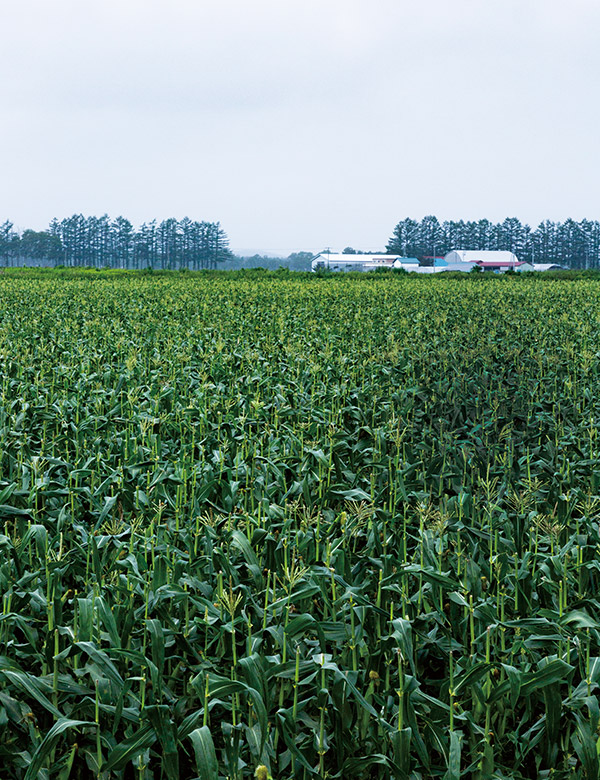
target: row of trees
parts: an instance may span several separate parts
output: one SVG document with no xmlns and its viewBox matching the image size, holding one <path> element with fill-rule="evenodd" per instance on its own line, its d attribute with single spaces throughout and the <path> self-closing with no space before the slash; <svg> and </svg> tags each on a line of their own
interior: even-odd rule
<svg viewBox="0 0 600 780">
<path fill-rule="evenodd" d="M 158 223 L 154 220 L 143 224 L 136 231 L 130 221 L 121 216 L 113 220 L 106 215 L 100 217 L 77 215 L 61 220 L 54 219 L 46 231 L 25 230 L 20 234 L 9 220 L 0 225 L 0 265 L 54 265 L 144 269 L 187 269 L 194 270 L 216 268 L 218 264 L 230 259 L 232 254 L 228 247 L 228 238 L 219 223 L 193 221 L 187 217 L 179 221 L 172 218 Z"/>
<path fill-rule="evenodd" d="M 0 225 L 0 265 L 54 265 L 123 268 L 188 269 L 195 270 L 223 267 L 249 267 L 258 264 L 268 267 L 285 264 L 294 270 L 309 270 L 310 264 L 308 253 L 296 253 L 288 258 L 235 258 L 228 247 L 228 238 L 219 223 L 193 221 L 189 218 L 147 222 L 135 229 L 130 221 L 122 217 L 113 218 L 77 215 L 61 220 L 54 219 L 46 231 L 23 230 L 20 234 L 9 220 Z M 600 222 L 587 220 L 577 222 L 571 219 L 561 222 L 543 221 L 535 230 L 514 217 L 497 224 L 485 219 L 477 221 L 440 221 L 433 215 L 419 221 L 407 218 L 397 224 L 387 246 L 388 253 L 422 258 L 443 255 L 452 249 L 507 250 L 514 252 L 520 259 L 536 263 L 551 262 L 579 269 L 600 268 Z M 351 253 L 356 251 L 348 247 L 343 251 Z"/>
<path fill-rule="evenodd" d="M 585 220 L 579 222 L 569 219 L 562 222 L 544 221 L 535 229 L 515 218 L 508 218 L 498 224 L 485 219 L 477 221 L 440 221 L 434 216 L 428 216 L 420 221 L 405 219 L 397 224 L 387 246 L 388 253 L 412 257 L 430 257 L 443 255 L 454 249 L 473 250 L 510 250 L 521 260 L 537 263 L 558 263 L 574 269 L 600 268 L 600 222 Z"/>
</svg>

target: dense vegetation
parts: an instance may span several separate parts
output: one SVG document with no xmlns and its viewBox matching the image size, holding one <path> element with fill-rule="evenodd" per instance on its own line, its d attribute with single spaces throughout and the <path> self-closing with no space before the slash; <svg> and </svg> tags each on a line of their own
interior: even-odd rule
<svg viewBox="0 0 600 780">
<path fill-rule="evenodd" d="M 600 661 L 599 545 L 600 289 L 596 282 L 508 278 L 417 279 L 399 276 L 337 277 L 149 275 L 10 273 L 0 276 L 0 584 L 0 755 L 3 778 L 250 778 L 259 764 L 282 778 L 460 778 L 597 777 Z"/>
<path fill-rule="evenodd" d="M 174 218 L 144 223 L 137 229 L 124 217 L 110 218 L 106 215 L 99 217 L 77 214 L 61 220 L 54 219 L 46 231 L 25 230 L 20 233 L 9 220 L 0 225 L 0 265 L 8 267 L 21 266 L 53 266 L 164 270 L 241 269 L 259 266 L 273 270 L 283 266 L 296 271 L 309 271 L 313 252 L 294 252 L 284 258 L 256 255 L 245 257 L 236 256 L 229 249 L 227 235 L 218 223 Z M 420 221 L 407 218 L 397 224 L 387 244 L 388 253 L 421 258 L 425 264 L 431 264 L 434 256 L 444 255 L 453 249 L 474 250 L 510 250 L 521 260 L 538 263 L 557 263 L 572 269 L 600 269 L 600 222 L 591 220 L 555 222 L 546 220 L 535 229 L 513 217 L 496 224 L 485 219 L 477 221 L 447 221 L 440 223 L 436 217 L 429 216 Z M 346 247 L 343 252 L 357 253 L 352 247 Z"/>
<path fill-rule="evenodd" d="M 6 266 L 40 265 L 50 266 L 63 265 L 68 267 L 81 266 L 102 268 L 141 269 L 183 269 L 194 270 L 215 268 L 220 264 L 232 258 L 227 237 L 219 223 L 193 221 L 187 217 L 179 221 L 173 218 L 158 223 L 154 220 L 143 224 L 136 231 L 130 221 L 122 216 L 112 220 L 106 215 L 99 217 L 76 215 L 62 220 L 53 219 L 47 231 L 25 230 L 20 234 L 9 220 L 0 225 L 0 264 Z"/>
<path fill-rule="evenodd" d="M 397 224 L 387 246 L 388 252 L 413 257 L 442 256 L 453 249 L 472 250 L 506 250 L 514 252 L 520 260 L 537 263 L 556 263 L 575 269 L 600 268 L 600 222 L 586 219 L 579 221 L 568 219 L 563 222 L 544 221 L 535 229 L 515 218 L 508 218 L 500 223 L 493 223 L 486 219 L 475 221 L 440 221 L 434 216 L 428 216 L 420 221 L 405 219 Z"/>
</svg>

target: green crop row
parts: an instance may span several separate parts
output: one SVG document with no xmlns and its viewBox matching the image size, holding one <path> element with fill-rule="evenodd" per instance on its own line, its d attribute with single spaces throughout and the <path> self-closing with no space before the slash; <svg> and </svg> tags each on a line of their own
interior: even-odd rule
<svg viewBox="0 0 600 780">
<path fill-rule="evenodd" d="M 523 284 L 521 279 L 426 280 L 397 277 L 352 278 L 95 276 L 6 276 L 0 279 L 0 754 L 2 779 L 79 778 L 242 780 L 249 777 L 300 778 L 598 778 L 600 711 L 600 286 L 592 280 Z"/>
</svg>

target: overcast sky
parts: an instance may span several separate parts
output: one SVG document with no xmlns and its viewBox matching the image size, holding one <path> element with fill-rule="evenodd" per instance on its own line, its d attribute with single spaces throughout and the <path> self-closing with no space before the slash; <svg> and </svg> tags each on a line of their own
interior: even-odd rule
<svg viewBox="0 0 600 780">
<path fill-rule="evenodd" d="M 9 217 L 18 227 L 45 228 L 51 218 L 75 213 L 125 215 L 134 223 L 173 216 L 222 222 L 233 248 L 288 252 L 300 249 L 382 248 L 399 219 L 436 214 L 440 219 L 519 218 L 535 226 L 543 219 L 600 218 L 599 164 L 600 108 L 596 91 L 600 68 L 600 2 L 594 0 L 206 0 L 6 0 L 2 1 L 0 222 Z"/>
</svg>

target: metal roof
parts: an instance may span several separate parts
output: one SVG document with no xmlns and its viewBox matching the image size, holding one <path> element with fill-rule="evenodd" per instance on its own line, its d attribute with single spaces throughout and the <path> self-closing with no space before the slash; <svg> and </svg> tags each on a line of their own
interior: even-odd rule
<svg viewBox="0 0 600 780">
<path fill-rule="evenodd" d="M 513 263 L 518 262 L 518 258 L 513 252 L 501 250 L 453 250 L 444 256 L 447 262 L 475 262 L 479 263 L 484 262 L 511 262 Z"/>
</svg>

